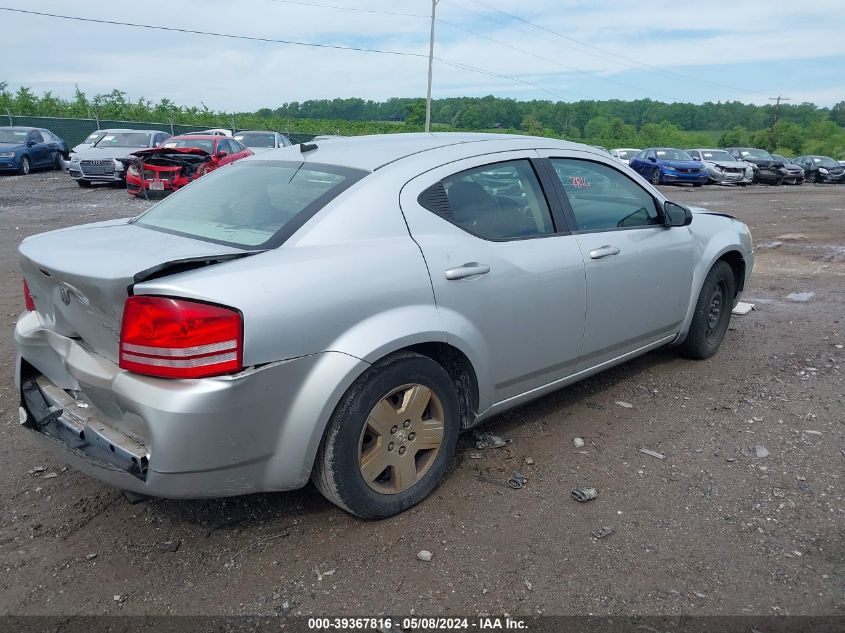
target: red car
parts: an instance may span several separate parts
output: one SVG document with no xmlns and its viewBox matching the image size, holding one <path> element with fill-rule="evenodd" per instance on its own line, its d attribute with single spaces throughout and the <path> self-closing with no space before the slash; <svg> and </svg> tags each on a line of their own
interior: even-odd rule
<svg viewBox="0 0 845 633">
<path fill-rule="evenodd" d="M 252 155 L 252 151 L 233 138 L 220 135 L 200 134 L 173 136 L 157 147 L 139 151 L 134 153 L 126 172 L 127 191 L 135 196 L 152 192 L 166 194 L 176 190 L 209 172 L 219 167 Z"/>
</svg>

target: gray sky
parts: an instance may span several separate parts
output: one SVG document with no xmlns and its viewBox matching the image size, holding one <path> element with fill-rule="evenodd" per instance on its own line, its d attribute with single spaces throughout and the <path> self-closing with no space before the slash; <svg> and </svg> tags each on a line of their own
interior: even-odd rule
<svg viewBox="0 0 845 633">
<path fill-rule="evenodd" d="M 744 0 L 732 3 L 622 2 L 563 0 L 439 0 L 435 56 L 510 79 L 457 68 L 440 61 L 435 64 L 434 96 L 496 96 L 561 100 L 652 98 L 665 101 L 737 100 L 762 104 L 777 93 L 791 97 L 792 103 L 810 101 L 826 107 L 845 99 L 845 15 L 841 0 Z M 181 105 L 205 104 L 215 110 L 251 110 L 307 99 L 353 97 L 381 100 L 394 96 L 425 96 L 430 1 L 424 0 L 201 0 L 125 2 L 34 0 L 3 0 L 1 6 L 68 15 L 259 37 L 372 48 L 418 54 L 421 58 L 256 42 L 110 25 L 94 24 L 0 11 L 6 51 L 26 51 L 3 63 L 0 80 L 70 97 L 75 83 L 90 96 L 117 88 L 134 98 L 169 98 Z M 406 14 L 389 16 L 360 9 Z"/>
</svg>

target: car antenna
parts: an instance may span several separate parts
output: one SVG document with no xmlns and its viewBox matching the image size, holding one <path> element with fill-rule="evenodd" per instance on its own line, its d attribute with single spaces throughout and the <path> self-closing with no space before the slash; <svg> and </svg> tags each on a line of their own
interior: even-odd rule
<svg viewBox="0 0 845 633">
<path fill-rule="evenodd" d="M 317 143 L 300 143 L 300 149 L 301 153 L 306 153 L 318 149 Z"/>
</svg>

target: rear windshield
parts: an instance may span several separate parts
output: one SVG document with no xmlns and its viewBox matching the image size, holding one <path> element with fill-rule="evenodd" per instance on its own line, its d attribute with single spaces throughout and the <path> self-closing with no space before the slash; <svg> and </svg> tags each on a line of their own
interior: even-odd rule
<svg viewBox="0 0 845 633">
<path fill-rule="evenodd" d="M 275 147 L 275 136 L 273 133 L 252 132 L 248 133 L 237 134 L 234 138 L 248 147 L 269 148 Z"/>
<path fill-rule="evenodd" d="M 213 154 L 214 140 L 198 139 L 174 139 L 172 138 L 163 143 L 163 148 L 193 148 L 200 149 L 210 154 Z"/>
<path fill-rule="evenodd" d="M 302 162 L 250 160 L 231 164 L 199 179 L 189 186 L 166 198 L 134 221 L 138 226 L 246 249 L 277 247 L 319 210 L 343 191 L 365 176 L 367 172 L 343 167 Z"/>
</svg>

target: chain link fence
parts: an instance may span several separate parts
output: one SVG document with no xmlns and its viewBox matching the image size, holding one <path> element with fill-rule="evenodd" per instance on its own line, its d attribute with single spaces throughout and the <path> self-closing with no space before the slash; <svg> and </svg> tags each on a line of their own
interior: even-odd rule
<svg viewBox="0 0 845 633">
<path fill-rule="evenodd" d="M 215 124 L 206 126 L 175 124 L 171 122 L 164 123 L 112 120 L 93 118 L 72 118 L 25 116 L 19 116 L 6 112 L 0 119 L 0 125 L 23 126 L 44 128 L 49 130 L 64 140 L 70 148 L 80 143 L 90 134 L 99 129 L 123 128 L 130 129 L 156 130 L 166 132 L 172 135 L 186 134 L 220 126 Z M 288 134 L 293 144 L 311 141 L 315 134 Z"/>
</svg>

